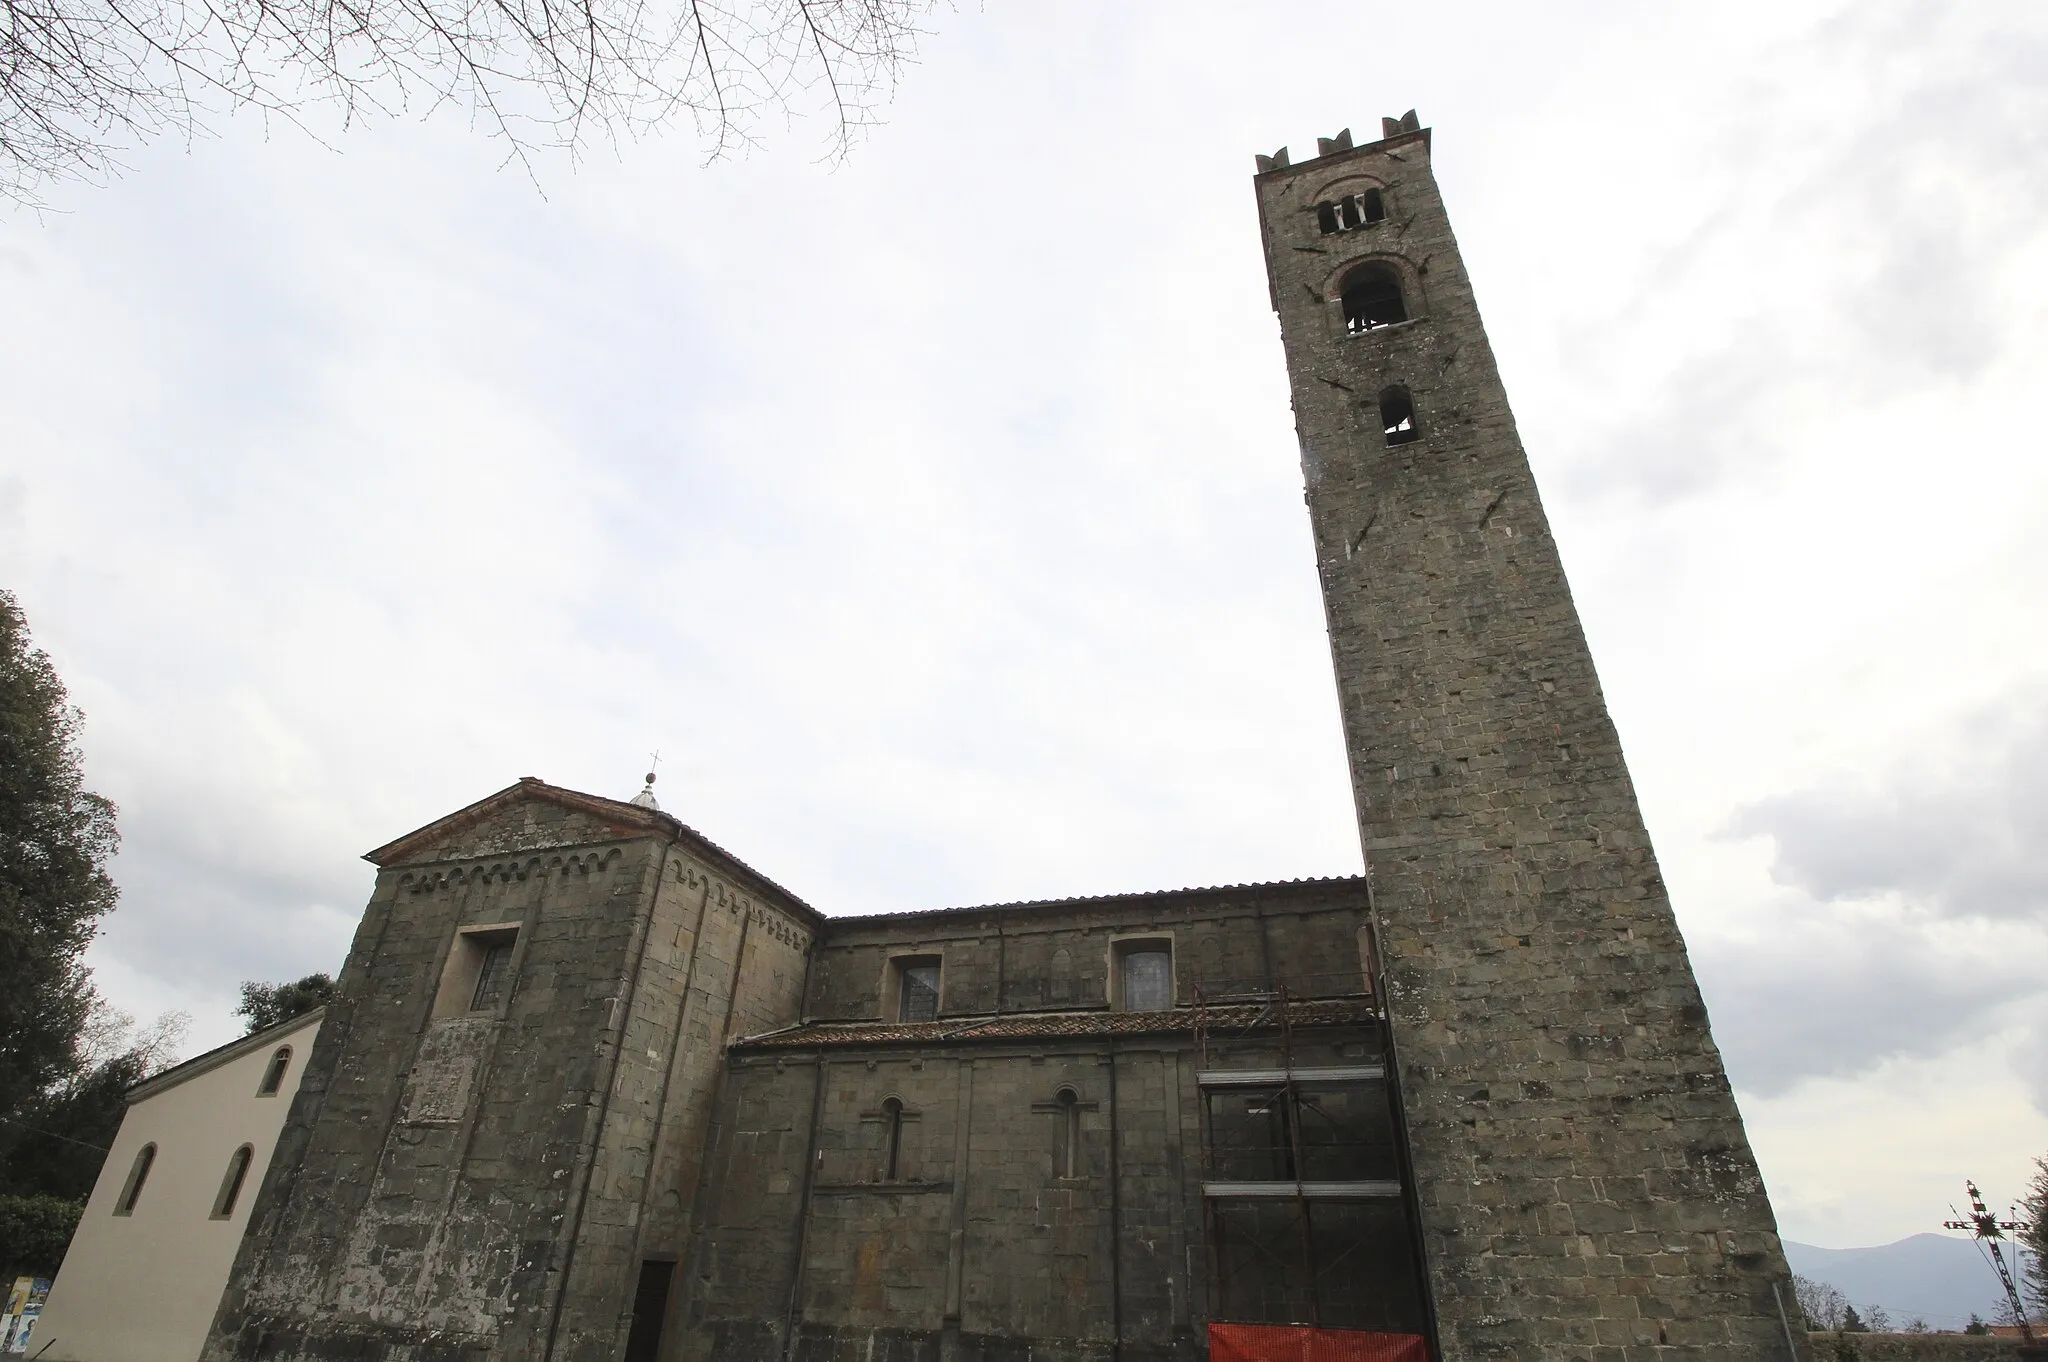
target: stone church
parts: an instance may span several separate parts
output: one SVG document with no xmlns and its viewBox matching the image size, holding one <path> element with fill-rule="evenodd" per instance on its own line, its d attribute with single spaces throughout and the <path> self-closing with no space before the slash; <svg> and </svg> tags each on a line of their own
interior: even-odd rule
<svg viewBox="0 0 2048 1362">
<path fill-rule="evenodd" d="M 205 1353 L 206 1362 L 942 1362 L 1164 1362 L 1168 1359 L 1802 1360 L 1785 1259 L 1431 167 L 1431 138 L 1410 113 L 1369 144 L 1324 138 L 1314 158 L 1261 157 L 1253 185 L 1287 366 L 1368 876 L 855 917 L 826 916 L 661 809 L 524 780 L 368 854 L 379 874 L 242 1244 Z"/>
</svg>

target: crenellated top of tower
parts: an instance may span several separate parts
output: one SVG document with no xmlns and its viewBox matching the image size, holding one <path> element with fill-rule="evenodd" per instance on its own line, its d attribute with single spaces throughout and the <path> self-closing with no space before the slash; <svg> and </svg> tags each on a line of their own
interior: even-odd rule
<svg viewBox="0 0 2048 1362">
<path fill-rule="evenodd" d="M 1378 142 L 1365 144 L 1367 149 L 1395 140 L 1417 135 L 1427 144 L 1430 130 L 1421 127 L 1416 109 L 1411 109 L 1400 117 L 1382 117 L 1382 137 Z M 1361 149 L 1354 146 L 1352 131 L 1347 127 L 1332 137 L 1317 137 L 1317 160 Z M 1257 171 L 1260 175 L 1292 168 L 1289 148 L 1284 146 L 1270 155 L 1260 154 L 1255 156 Z"/>
<path fill-rule="evenodd" d="M 1304 295 L 1331 318 L 1331 340 L 1428 314 L 1423 277 L 1433 266 L 1457 273 L 1448 231 L 1429 167 L 1431 133 L 1413 110 L 1382 120 L 1382 138 L 1355 145 L 1350 128 L 1317 140 L 1317 156 L 1293 164 L 1286 148 L 1257 158 L 1258 171 L 1253 180 L 1267 252 L 1272 304 L 1300 306 Z"/>
</svg>

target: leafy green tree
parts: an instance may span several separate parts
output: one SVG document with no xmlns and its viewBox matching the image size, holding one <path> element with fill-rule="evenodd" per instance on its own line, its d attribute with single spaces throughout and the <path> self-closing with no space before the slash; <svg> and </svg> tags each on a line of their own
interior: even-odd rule
<svg viewBox="0 0 2048 1362">
<path fill-rule="evenodd" d="M 1985 1322 L 1976 1312 L 1972 1312 L 1970 1319 L 1963 1331 L 1964 1335 L 1979 1336 L 1989 1335 L 1991 1331 L 1990 1325 Z"/>
<path fill-rule="evenodd" d="M 83 1211 L 83 1202 L 44 1195 L 0 1195 L 0 1270 L 10 1282 L 16 1275 L 53 1276 L 59 1267 L 70 1238 Z"/>
<path fill-rule="evenodd" d="M 1853 1304 L 1847 1304 L 1844 1309 L 1842 1321 L 1840 1325 L 1840 1331 L 1846 1333 L 1869 1332 L 1869 1328 L 1860 1315 Z"/>
<path fill-rule="evenodd" d="M 85 788 L 78 739 L 83 716 L 72 704 L 47 654 L 32 646 L 25 618 L 12 592 L 0 591 L 0 1152 L 18 1139 L 25 1109 L 77 1070 L 80 1044 L 96 1000 L 82 956 L 118 895 L 105 866 L 118 846 L 114 804 Z"/>
<path fill-rule="evenodd" d="M 132 1018 L 108 1006 L 93 987 L 82 956 L 118 895 L 105 866 L 118 846 L 114 804 L 85 788 L 78 739 L 82 720 L 46 653 L 33 647 L 24 615 L 14 595 L 0 590 L 0 1279 L 55 1271 L 125 1113 L 127 1090 L 171 1062 L 188 1019 L 171 1013 L 137 1035 Z"/>
<path fill-rule="evenodd" d="M 14 1124 L 13 1138 L 0 1156 L 0 1187 L 15 1195 L 40 1195 L 82 1202 L 88 1195 L 124 1116 L 127 1090 L 171 1064 L 189 1019 L 178 1013 L 168 1013 L 138 1035 L 129 1016 L 97 1001 L 80 1040 L 74 1070 L 23 1106 Z"/>
<path fill-rule="evenodd" d="M 333 995 L 334 983 L 326 973 L 314 973 L 294 982 L 271 985 L 247 980 L 241 984 L 242 1002 L 235 1012 L 246 1019 L 247 1030 L 250 1034 L 326 1005 Z"/>
</svg>

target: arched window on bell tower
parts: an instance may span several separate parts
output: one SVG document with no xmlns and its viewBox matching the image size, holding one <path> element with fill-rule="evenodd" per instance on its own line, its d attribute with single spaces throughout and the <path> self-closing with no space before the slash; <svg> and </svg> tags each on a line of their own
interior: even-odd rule
<svg viewBox="0 0 2048 1362">
<path fill-rule="evenodd" d="M 1347 333 L 1358 334 L 1408 320 L 1399 277 L 1385 264 L 1370 262 L 1359 267 L 1346 277 L 1341 293 L 1341 302 Z"/>
<path fill-rule="evenodd" d="M 1377 187 L 1319 203 L 1315 209 L 1320 234 L 1328 235 L 1378 224 L 1386 219 L 1386 211 L 1383 191 Z"/>
</svg>

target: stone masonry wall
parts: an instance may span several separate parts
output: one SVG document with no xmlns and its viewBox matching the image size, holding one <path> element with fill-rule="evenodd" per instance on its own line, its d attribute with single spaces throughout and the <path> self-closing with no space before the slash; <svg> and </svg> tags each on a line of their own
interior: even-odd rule
<svg viewBox="0 0 2048 1362">
<path fill-rule="evenodd" d="M 687 921 L 679 925 L 687 958 L 681 976 L 663 993 L 675 1013 L 668 1018 L 670 1059 L 663 1119 L 652 1140 L 651 1166 L 645 1185 L 640 1256 L 684 1257 L 688 1243 L 690 1204 L 701 1175 L 703 1149 L 725 1063 L 725 1045 L 732 1037 L 769 1030 L 797 1019 L 811 932 L 693 857 L 673 853 L 665 893 L 674 898 Z"/>
<path fill-rule="evenodd" d="M 793 914 L 684 852 L 668 854 L 647 933 L 627 995 L 628 1019 L 605 1111 L 552 1357 L 584 1362 L 612 1362 L 623 1345 L 641 1259 L 680 1260 L 689 1231 L 682 1190 L 696 1185 L 700 1152 L 719 1078 L 724 1043 L 733 1035 L 770 1029 L 796 1020 L 811 934 Z"/>
<path fill-rule="evenodd" d="M 261 1194 L 207 1353 L 208 1358 L 301 1358 L 349 1347 L 364 1356 L 540 1355 L 546 1347 L 579 1157 L 606 1076 L 597 1037 L 610 1016 L 658 858 L 654 845 L 645 843 L 381 874 Z M 429 1012 L 456 927 L 520 922 L 514 986 L 497 1016 L 430 1019 Z"/>
<path fill-rule="evenodd" d="M 632 809 L 610 823 L 513 788 L 501 808 L 382 870 L 253 1216 L 206 1358 L 295 1359 L 614 1358 L 625 1337 L 640 1258 L 681 1258 L 688 1231 L 683 1189 L 692 1189 L 727 1034 L 795 1020 L 813 914 L 677 834 L 674 823 Z M 508 987 L 496 1014 L 431 1015 L 435 996 L 459 927 L 519 924 Z M 621 838 L 618 823 L 636 818 L 657 835 Z"/>
<path fill-rule="evenodd" d="M 1418 131 L 1258 175 L 1255 186 L 1291 384 L 1316 551 L 1380 939 L 1444 1357 L 1600 1361 L 1802 1357 L 1772 1293 L 1791 1291 L 1773 1217 L 1729 1087 L 1461 259 L 1430 170 L 1430 134 Z M 1350 269 L 1376 261 L 1399 279 L 1410 320 L 1348 335 L 1339 299 Z M 1326 235 L 1316 205 L 1369 189 L 1382 191 L 1385 221 Z M 1390 445 L 1381 427 L 1380 393 L 1395 383 L 1412 393 L 1419 439 Z M 1559 231 L 1554 214 L 1530 230 Z"/>
<path fill-rule="evenodd" d="M 1365 920 L 1362 880 L 1334 879 L 1280 885 L 1180 891 L 1064 902 L 834 920 L 821 939 L 813 965 L 806 1014 L 810 1019 L 877 1018 L 885 966 L 893 955 L 930 954 L 943 956 L 940 1008 L 945 1016 L 1107 1006 L 1112 942 L 1141 935 L 1172 940 L 1177 1002 L 1188 1005 L 1199 983 L 1210 996 L 1282 979 L 1298 997 L 1357 992 L 1362 976 L 1359 930 Z"/>
<path fill-rule="evenodd" d="M 1192 1044 L 1181 1040 L 1058 1039 L 1023 1045 L 825 1048 L 788 1053 L 740 1048 L 731 1065 L 708 1158 L 678 1358 L 690 1362 L 780 1362 L 791 1326 L 799 1362 L 856 1359 L 884 1362 L 1110 1362 L 1161 1362 L 1206 1356 L 1208 1269 L 1203 1233 L 1201 1128 Z M 1356 1063 L 1378 1053 L 1376 1033 L 1335 1029 L 1296 1034 L 1297 1063 Z M 1060 1088 L 1072 1088 L 1080 1104 L 1081 1143 L 1076 1177 L 1059 1177 L 1056 1165 Z M 1213 1046 L 1211 1064 L 1257 1068 L 1278 1062 L 1277 1041 L 1268 1035 Z M 897 1180 L 884 1179 L 885 1102 L 894 1097 L 905 1109 Z"/>
</svg>

